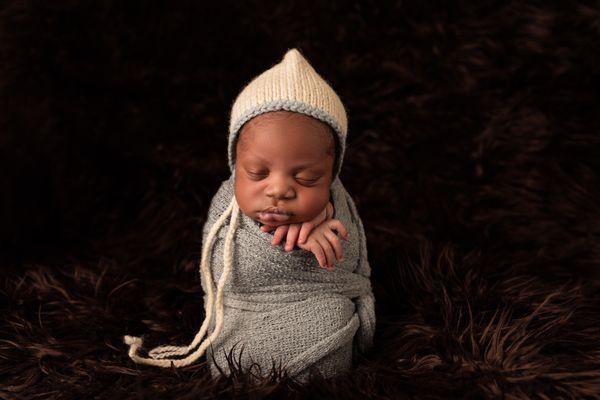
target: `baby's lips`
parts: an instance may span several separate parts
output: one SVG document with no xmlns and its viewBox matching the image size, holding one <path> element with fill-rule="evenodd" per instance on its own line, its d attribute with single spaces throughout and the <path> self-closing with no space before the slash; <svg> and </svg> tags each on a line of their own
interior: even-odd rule
<svg viewBox="0 0 600 400">
<path fill-rule="evenodd" d="M 271 213 L 261 212 L 260 214 L 259 212 L 260 219 L 264 222 L 284 222 L 290 219 L 291 216 L 286 214 Z"/>
</svg>

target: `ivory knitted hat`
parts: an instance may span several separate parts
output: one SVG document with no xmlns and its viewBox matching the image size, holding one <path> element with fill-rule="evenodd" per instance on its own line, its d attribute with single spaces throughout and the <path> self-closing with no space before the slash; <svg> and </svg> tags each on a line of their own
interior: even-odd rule
<svg viewBox="0 0 600 400">
<path fill-rule="evenodd" d="M 296 48 L 287 51 L 282 61 L 262 73 L 249 82 L 239 94 L 233 104 L 230 115 L 228 146 L 228 162 L 231 173 L 235 172 L 235 149 L 240 130 L 247 121 L 263 113 L 280 110 L 286 110 L 301 113 L 315 118 L 329 125 L 335 133 L 338 149 L 334 162 L 334 180 L 340 172 L 344 154 L 347 131 L 347 117 L 345 109 L 339 97 L 331 87 L 314 69 Z"/>
</svg>

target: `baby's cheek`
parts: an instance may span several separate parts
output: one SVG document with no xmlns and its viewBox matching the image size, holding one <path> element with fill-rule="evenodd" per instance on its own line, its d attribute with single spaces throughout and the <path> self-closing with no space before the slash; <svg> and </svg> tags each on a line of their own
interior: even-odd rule
<svg viewBox="0 0 600 400">
<path fill-rule="evenodd" d="M 323 201 L 316 201 L 312 203 L 306 207 L 306 213 L 303 222 L 307 222 L 312 220 L 319 216 L 327 207 L 329 200 L 327 197 L 323 197 Z"/>
</svg>

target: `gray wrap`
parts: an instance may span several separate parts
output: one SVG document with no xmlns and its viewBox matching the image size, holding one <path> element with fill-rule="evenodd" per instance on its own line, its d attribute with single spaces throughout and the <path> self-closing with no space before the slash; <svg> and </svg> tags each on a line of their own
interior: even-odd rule
<svg viewBox="0 0 600 400">
<path fill-rule="evenodd" d="M 340 240 L 345 260 L 337 263 L 333 273 L 320 267 L 313 253 L 295 247 L 291 252 L 285 252 L 281 246 L 271 246 L 272 234 L 259 230 L 260 224 L 241 212 L 234 239 L 232 272 L 224 287 L 224 320 L 221 332 L 206 352 L 212 377 L 220 374 L 212 358 L 226 374 L 230 372 L 224 355 L 233 349 L 234 359 L 245 369 L 254 362 L 260 366 L 260 375 L 268 375 L 273 363 L 279 364 L 299 380 L 307 379 L 309 367 L 315 366 L 326 378 L 351 369 L 354 350 L 362 353 L 371 349 L 376 321 L 364 229 L 353 201 L 337 177 L 332 183 L 330 193 L 335 212 L 333 218 L 340 220 L 349 232 L 349 241 Z M 223 182 L 212 200 L 203 230 L 204 244 L 209 230 L 231 202 L 234 192 L 233 175 Z M 223 254 L 225 238 L 229 224 L 230 216 L 218 231 L 210 262 L 214 293 L 223 270 Z M 207 284 L 202 276 L 205 310 L 207 301 Z M 215 320 L 213 315 L 207 334 L 214 332 Z"/>
</svg>

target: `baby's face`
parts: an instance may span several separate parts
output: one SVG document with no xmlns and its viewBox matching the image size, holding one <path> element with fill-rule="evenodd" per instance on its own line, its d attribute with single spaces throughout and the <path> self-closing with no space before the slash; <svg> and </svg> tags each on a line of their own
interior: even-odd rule
<svg viewBox="0 0 600 400">
<path fill-rule="evenodd" d="M 253 219 L 272 226 L 309 221 L 318 215 L 327 205 L 332 177 L 335 145 L 333 133 L 326 124 L 306 115 L 285 111 L 277 111 L 259 115 L 246 123 L 243 127 L 236 145 L 235 164 L 235 196 L 241 211 Z M 277 216 L 265 214 L 270 208 L 286 214 Z"/>
</svg>

